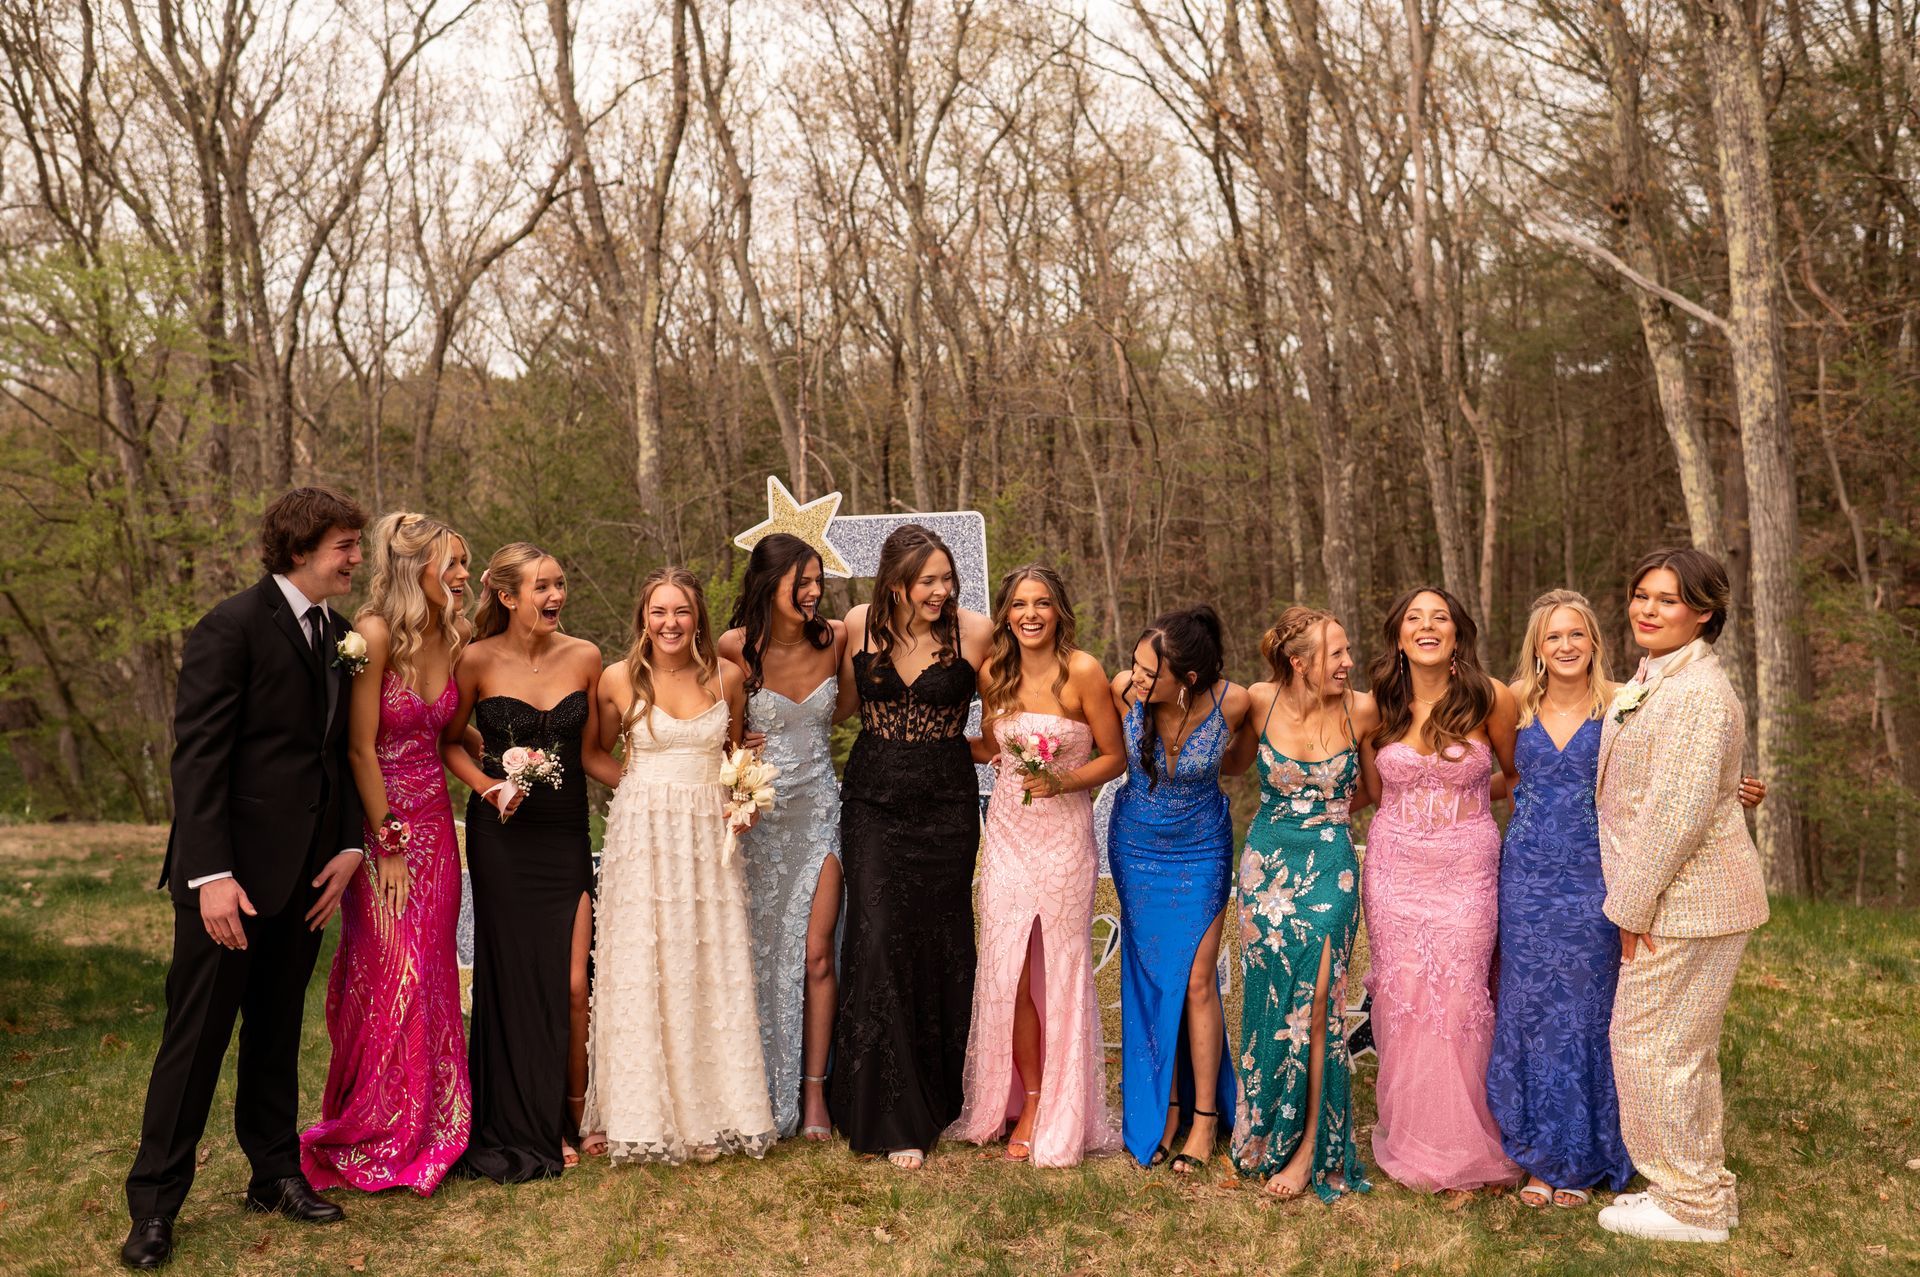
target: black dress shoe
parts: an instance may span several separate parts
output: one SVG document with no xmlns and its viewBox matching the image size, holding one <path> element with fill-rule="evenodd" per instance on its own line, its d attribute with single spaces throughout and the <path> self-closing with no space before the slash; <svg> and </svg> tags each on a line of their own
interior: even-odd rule
<svg viewBox="0 0 1920 1277">
<path fill-rule="evenodd" d="M 298 1221 L 310 1223 L 330 1223 L 345 1219 L 344 1211 L 338 1206 L 321 1198 L 302 1175 L 297 1174 L 279 1180 L 249 1186 L 244 1203 L 248 1210 L 261 1213 L 277 1213 Z"/>
<path fill-rule="evenodd" d="M 140 1270 L 157 1269 L 169 1262 L 173 1250 L 172 1219 L 164 1217 L 154 1217 L 134 1221 L 120 1254 L 122 1263 L 127 1267 Z"/>
</svg>

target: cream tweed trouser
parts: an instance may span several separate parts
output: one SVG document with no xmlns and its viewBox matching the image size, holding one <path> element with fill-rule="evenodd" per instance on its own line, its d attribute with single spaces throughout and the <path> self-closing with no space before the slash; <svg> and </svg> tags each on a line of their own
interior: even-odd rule
<svg viewBox="0 0 1920 1277">
<path fill-rule="evenodd" d="M 1734 1175 L 1724 1166 L 1723 1106 L 1718 1052 L 1725 1013 L 1748 933 L 1699 938 L 1653 936 L 1656 952 L 1638 951 L 1633 960 L 1622 964 L 1612 1019 L 1611 1045 L 1624 1145 L 1636 1168 L 1648 1179 L 1651 1197 L 1676 1220 L 1699 1227 L 1732 1228 L 1739 1222 Z"/>
</svg>

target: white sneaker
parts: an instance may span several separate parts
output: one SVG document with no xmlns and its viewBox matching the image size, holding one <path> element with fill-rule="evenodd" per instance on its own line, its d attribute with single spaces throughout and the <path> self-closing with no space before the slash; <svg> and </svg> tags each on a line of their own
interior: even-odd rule
<svg viewBox="0 0 1920 1277">
<path fill-rule="evenodd" d="M 1622 1204 L 1622 1198 L 1599 1212 L 1598 1221 L 1602 1228 L 1613 1233 L 1655 1240 L 1712 1243 L 1725 1243 L 1730 1235 L 1726 1228 L 1708 1228 L 1687 1224 L 1671 1216 L 1648 1195 L 1641 1194 L 1630 1204 Z"/>
<path fill-rule="evenodd" d="M 1623 1207 L 1632 1206 L 1647 1199 L 1648 1195 L 1645 1191 L 1635 1193 L 1627 1193 L 1616 1195 L 1610 1205 Z"/>
</svg>

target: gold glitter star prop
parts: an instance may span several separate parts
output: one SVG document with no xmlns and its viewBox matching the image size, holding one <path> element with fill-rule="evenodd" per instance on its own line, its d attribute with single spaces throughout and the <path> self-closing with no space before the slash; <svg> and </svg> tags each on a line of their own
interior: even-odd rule
<svg viewBox="0 0 1920 1277">
<path fill-rule="evenodd" d="M 797 536 L 818 552 L 825 575 L 847 578 L 852 575 L 848 565 L 829 540 L 827 531 L 842 501 L 842 493 L 832 492 L 801 505 L 776 475 L 767 477 L 768 518 L 736 536 L 732 542 L 741 549 L 750 550 L 767 535 L 778 532 Z"/>
</svg>

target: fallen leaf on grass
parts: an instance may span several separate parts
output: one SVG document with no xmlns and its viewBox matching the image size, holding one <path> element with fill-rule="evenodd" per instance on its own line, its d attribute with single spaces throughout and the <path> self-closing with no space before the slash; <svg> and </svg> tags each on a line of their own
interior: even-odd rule
<svg viewBox="0 0 1920 1277">
<path fill-rule="evenodd" d="M 1451 1212 L 1457 1212 L 1463 1209 L 1472 1199 L 1473 1193 L 1462 1191 L 1451 1192 L 1444 1208 Z"/>
<path fill-rule="evenodd" d="M 84 1213 L 91 1215 L 100 1214 L 103 1208 L 102 1202 L 97 1198 L 88 1198 L 83 1201 L 81 1207 Z"/>
<path fill-rule="evenodd" d="M 872 1234 L 875 1239 L 883 1244 L 891 1244 L 894 1240 L 893 1236 L 885 1227 L 875 1227 Z"/>
<path fill-rule="evenodd" d="M 348 1269 L 355 1272 L 362 1272 L 366 1271 L 367 1256 L 363 1254 L 348 1257 L 345 1262 Z"/>
<path fill-rule="evenodd" d="M 259 1254 L 263 1253 L 269 1248 L 271 1237 L 271 1233 L 262 1233 L 257 1241 L 250 1249 L 252 1253 Z"/>
<path fill-rule="evenodd" d="M 1871 1256 L 1878 1257 L 1884 1257 L 1888 1255 L 1889 1249 L 1887 1245 L 1883 1244 L 1870 1244 L 1864 1247 L 1865 1253 Z"/>
<path fill-rule="evenodd" d="M 1905 1164 L 1906 1168 L 1911 1171 L 1920 1171 L 1920 1157 L 1916 1157 L 1908 1160 Z"/>
</svg>

